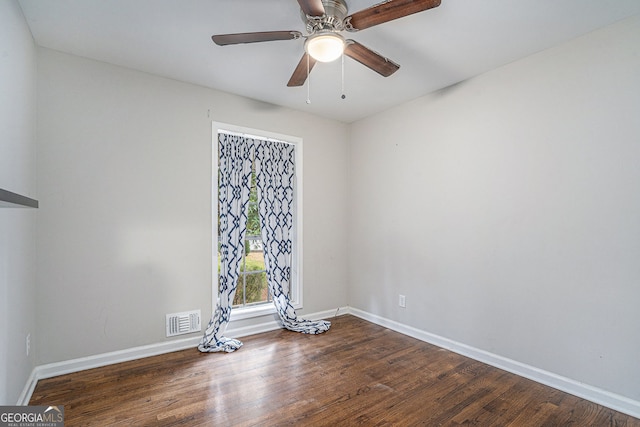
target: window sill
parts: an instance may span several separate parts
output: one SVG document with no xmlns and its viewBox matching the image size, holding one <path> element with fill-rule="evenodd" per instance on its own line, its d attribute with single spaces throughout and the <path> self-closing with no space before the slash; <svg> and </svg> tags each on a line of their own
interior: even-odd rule
<svg viewBox="0 0 640 427">
<path fill-rule="evenodd" d="M 230 321 L 246 319 L 269 315 L 276 314 L 275 304 L 271 303 L 252 307 L 240 308 L 234 308 L 231 312 Z M 297 310 L 302 308 L 301 304 L 297 302 L 293 302 L 293 307 Z"/>
</svg>

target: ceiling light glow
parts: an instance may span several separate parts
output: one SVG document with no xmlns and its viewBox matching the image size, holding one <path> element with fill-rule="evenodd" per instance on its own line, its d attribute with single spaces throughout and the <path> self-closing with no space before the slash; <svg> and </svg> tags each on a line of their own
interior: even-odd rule
<svg viewBox="0 0 640 427">
<path fill-rule="evenodd" d="M 316 60 L 322 62 L 330 62 L 339 58 L 343 53 L 345 45 L 343 37 L 335 33 L 326 33 L 322 34 L 319 34 L 309 37 L 305 43 L 305 49 L 308 54 Z"/>
</svg>

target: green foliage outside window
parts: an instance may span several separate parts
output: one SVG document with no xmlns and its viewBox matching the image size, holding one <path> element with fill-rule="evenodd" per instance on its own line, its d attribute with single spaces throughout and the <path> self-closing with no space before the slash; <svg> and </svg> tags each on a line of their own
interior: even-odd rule
<svg viewBox="0 0 640 427">
<path fill-rule="evenodd" d="M 267 291 L 268 287 L 266 274 L 263 260 L 252 259 L 249 255 L 245 260 L 244 271 L 248 273 L 244 275 L 242 274 L 239 276 L 237 289 L 234 298 L 233 305 L 251 304 L 252 303 L 267 301 Z M 243 280 L 246 280 L 245 286 L 243 288 Z M 259 273 L 250 273 L 249 272 L 254 272 L 262 271 Z M 244 300 L 245 296 L 246 291 L 246 300 Z"/>
<path fill-rule="evenodd" d="M 252 173 L 251 184 L 251 188 L 249 200 L 248 214 L 247 225 L 247 236 L 261 236 L 258 205 L 257 195 L 255 169 Z"/>
<path fill-rule="evenodd" d="M 252 252 L 251 247 L 250 240 L 246 239 L 244 245 L 244 254 L 240 269 L 240 273 L 233 302 L 233 306 L 239 306 L 268 301 L 268 287 L 263 254 L 261 250 Z M 261 234 L 257 194 L 255 169 L 252 173 L 252 178 L 247 217 L 247 229 L 246 234 L 247 238 L 256 238 L 261 241 Z M 218 273 L 220 270 L 220 254 L 218 254 Z M 220 224 L 218 215 L 218 228 Z"/>
</svg>

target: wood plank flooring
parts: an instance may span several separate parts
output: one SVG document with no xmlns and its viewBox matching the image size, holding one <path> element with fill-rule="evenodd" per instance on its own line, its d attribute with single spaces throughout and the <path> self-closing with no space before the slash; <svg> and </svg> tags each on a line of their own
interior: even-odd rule
<svg viewBox="0 0 640 427">
<path fill-rule="evenodd" d="M 324 334 L 313 336 L 279 330 L 243 338 L 244 347 L 232 354 L 204 354 L 192 349 L 65 375 L 39 381 L 32 396 L 30 405 L 64 405 L 66 426 L 296 426 L 453 426 L 466 425 L 489 426 L 614 426 L 640 427 L 640 420 L 381 327 L 350 315 L 333 318 L 331 330 Z"/>
</svg>

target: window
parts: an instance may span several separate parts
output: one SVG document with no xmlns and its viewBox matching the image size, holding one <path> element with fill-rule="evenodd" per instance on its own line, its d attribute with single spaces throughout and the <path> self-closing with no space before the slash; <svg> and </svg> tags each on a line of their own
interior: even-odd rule
<svg viewBox="0 0 640 427">
<path fill-rule="evenodd" d="M 234 308 L 241 308 L 271 302 L 271 297 L 269 293 L 266 272 L 259 217 L 255 170 L 255 164 L 252 168 L 252 180 L 248 211 L 247 230 L 244 245 L 245 250 L 243 254 L 236 291 L 233 303 Z"/>
<path fill-rule="evenodd" d="M 295 146 L 296 177 L 294 201 L 293 246 L 293 253 L 290 292 L 290 298 L 295 309 L 302 308 L 302 202 L 302 142 L 300 138 L 214 122 L 213 127 L 212 155 L 213 160 L 212 175 L 212 223 L 214 248 L 213 253 L 213 305 L 215 306 L 218 294 L 219 264 L 220 256 L 218 252 L 219 245 L 218 230 L 218 133 L 236 134 L 255 139 L 284 142 Z M 232 313 L 232 320 L 257 316 L 276 312 L 268 289 L 260 227 L 257 193 L 255 182 L 255 166 L 254 164 L 248 211 L 247 232 L 245 238 L 245 250 L 242 259 Z"/>
</svg>

